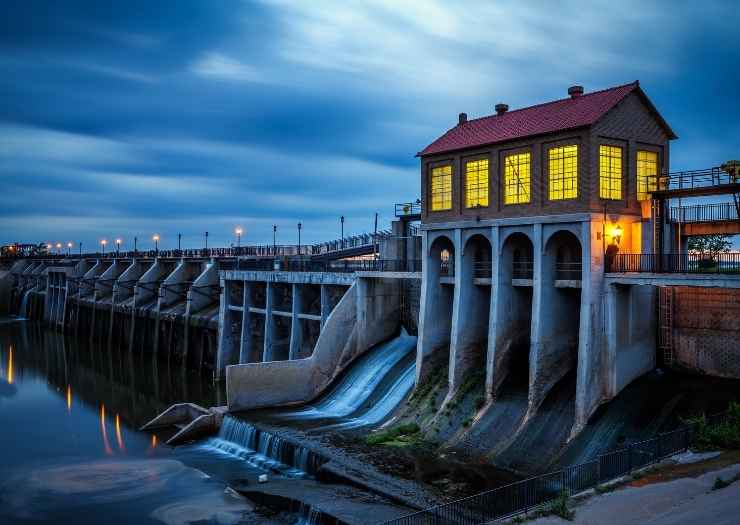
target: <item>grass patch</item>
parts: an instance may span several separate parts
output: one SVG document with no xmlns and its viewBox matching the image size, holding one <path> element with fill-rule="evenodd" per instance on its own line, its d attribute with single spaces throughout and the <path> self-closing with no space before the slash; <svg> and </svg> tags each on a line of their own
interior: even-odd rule
<svg viewBox="0 0 740 525">
<path fill-rule="evenodd" d="M 594 487 L 594 490 L 596 494 L 604 494 L 609 493 L 614 491 L 619 486 L 616 484 L 612 484 L 608 485 L 598 485 Z"/>
<path fill-rule="evenodd" d="M 710 424 L 704 416 L 689 419 L 688 422 L 696 425 L 695 442 L 694 448 L 701 450 L 732 449 L 740 449 L 740 402 L 731 402 L 727 413 L 727 417 L 719 423 L 715 424 Z"/>
<path fill-rule="evenodd" d="M 738 474 L 727 480 L 726 480 L 721 477 L 717 476 L 712 487 L 713 491 L 722 489 L 727 487 L 737 481 L 740 481 L 740 474 Z"/>
<path fill-rule="evenodd" d="M 560 495 L 555 500 L 551 501 L 547 507 L 543 510 L 543 515 L 555 515 L 565 520 L 572 521 L 576 513 L 570 508 L 570 498 L 567 492 L 561 491 Z"/>
<path fill-rule="evenodd" d="M 420 431 L 420 427 L 414 423 L 409 423 L 371 434 L 365 438 L 365 443 L 369 445 L 375 445 L 386 444 L 394 446 L 405 446 L 419 440 L 417 435 Z"/>
</svg>

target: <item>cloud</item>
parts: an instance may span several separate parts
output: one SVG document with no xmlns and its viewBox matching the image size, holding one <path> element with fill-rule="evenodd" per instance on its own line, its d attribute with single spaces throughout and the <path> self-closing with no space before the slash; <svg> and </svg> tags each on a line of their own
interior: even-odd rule
<svg viewBox="0 0 740 525">
<path fill-rule="evenodd" d="M 251 66 L 217 52 L 208 52 L 199 57 L 191 66 L 191 71 L 197 75 L 204 77 L 227 81 L 242 82 L 265 82 L 265 76 L 255 68 Z"/>
</svg>

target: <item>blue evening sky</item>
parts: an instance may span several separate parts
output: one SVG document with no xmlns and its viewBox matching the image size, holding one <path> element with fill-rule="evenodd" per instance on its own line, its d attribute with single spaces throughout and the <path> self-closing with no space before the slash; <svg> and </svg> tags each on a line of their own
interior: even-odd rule
<svg viewBox="0 0 740 525">
<path fill-rule="evenodd" d="M 507 102 L 512 109 L 565 96 L 568 85 L 583 84 L 587 91 L 638 80 L 680 138 L 673 144 L 671 170 L 709 167 L 740 156 L 740 12 L 737 2 L 564 1 L 560 2 L 324 1 L 66 1 L 4 0 L 0 22 L 0 241 L 83 241 L 89 250 L 102 238 L 123 237 L 129 245 L 136 234 L 145 248 L 154 232 L 161 234 L 163 248 L 173 247 L 180 231 L 187 246 L 201 246 L 202 231 L 210 231 L 210 245 L 230 245 L 236 224 L 246 229 L 245 243 L 272 243 L 272 224 L 278 224 L 278 243 L 296 243 L 296 223 L 302 220 L 304 243 L 339 237 L 339 215 L 346 215 L 345 232 L 371 231 L 376 210 L 384 228 L 393 215 L 393 204 L 419 197 L 418 151 L 454 124 L 461 110 L 472 118 L 492 113 L 495 103 Z"/>
</svg>

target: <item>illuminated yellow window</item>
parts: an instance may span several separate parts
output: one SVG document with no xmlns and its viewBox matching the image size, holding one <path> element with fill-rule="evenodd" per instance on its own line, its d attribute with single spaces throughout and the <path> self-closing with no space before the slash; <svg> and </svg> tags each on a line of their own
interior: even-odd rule
<svg viewBox="0 0 740 525">
<path fill-rule="evenodd" d="M 549 151 L 549 160 L 548 164 L 549 176 L 549 200 L 560 200 L 577 198 L 578 194 L 578 145 L 569 145 L 567 146 L 551 148 Z"/>
<path fill-rule="evenodd" d="M 650 196 L 650 192 L 657 190 L 658 160 L 658 155 L 656 152 L 644 151 L 637 151 L 637 200 L 647 200 Z"/>
<path fill-rule="evenodd" d="M 480 159 L 482 160 L 468 161 L 466 164 L 466 208 L 483 207 L 488 206 L 489 180 L 489 163 L 488 159 Z"/>
<path fill-rule="evenodd" d="M 505 157 L 504 180 L 504 200 L 505 204 L 514 204 L 529 203 L 531 200 L 531 158 L 530 153 L 511 154 Z"/>
<path fill-rule="evenodd" d="M 452 208 L 452 169 L 451 165 L 446 165 L 432 168 L 431 181 L 431 197 L 432 211 L 448 210 Z"/>
<path fill-rule="evenodd" d="M 622 148 L 614 146 L 600 145 L 599 156 L 599 177 L 600 197 L 603 199 L 611 199 L 618 200 L 622 198 Z"/>
</svg>

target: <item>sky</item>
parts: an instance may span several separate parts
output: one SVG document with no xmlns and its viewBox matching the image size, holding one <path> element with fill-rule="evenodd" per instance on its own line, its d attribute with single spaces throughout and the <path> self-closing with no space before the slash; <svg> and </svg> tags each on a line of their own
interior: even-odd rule
<svg viewBox="0 0 740 525">
<path fill-rule="evenodd" d="M 209 246 L 234 244 L 236 225 L 245 229 L 242 244 L 272 243 L 273 225 L 278 226 L 277 243 L 297 243 L 297 222 L 303 222 L 302 243 L 339 238 L 341 215 L 345 216 L 345 234 L 372 231 L 376 211 L 381 229 L 389 226 L 395 204 L 419 198 L 419 161 L 414 154 L 455 124 L 460 111 L 472 118 L 492 114 L 495 103 L 508 103 L 511 109 L 565 97 L 568 85 L 582 84 L 587 92 L 637 80 L 680 138 L 672 144 L 671 170 L 706 168 L 740 156 L 740 77 L 739 10 L 736 2 L 552 1 L 310 1 L 70 1 L 4 0 L 0 28 L 0 242 L 83 242 L 87 252 L 104 239 L 121 238 L 129 249 L 137 235 L 140 249 L 148 247 L 155 232 L 161 236 L 160 248 L 174 248 L 181 232 L 184 247 L 202 247 L 205 230 L 209 232 Z"/>
</svg>

